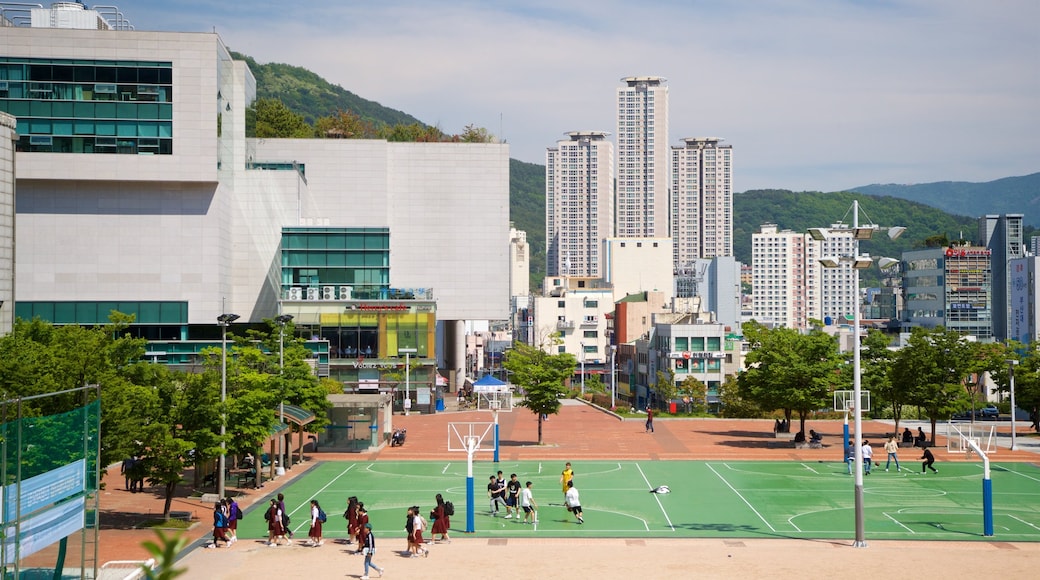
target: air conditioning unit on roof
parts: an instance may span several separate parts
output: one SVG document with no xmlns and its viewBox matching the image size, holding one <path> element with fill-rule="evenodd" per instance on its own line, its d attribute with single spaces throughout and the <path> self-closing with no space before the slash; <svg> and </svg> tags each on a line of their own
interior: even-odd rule
<svg viewBox="0 0 1040 580">
<path fill-rule="evenodd" d="M 298 287 L 290 287 L 288 294 L 288 300 L 298 301 L 302 299 L 302 288 Z"/>
<path fill-rule="evenodd" d="M 335 286 L 323 286 L 321 289 L 321 300 L 335 300 Z"/>
<path fill-rule="evenodd" d="M 306 300 L 311 301 L 317 301 L 319 298 L 319 289 L 316 287 L 308 287 L 306 290 Z"/>
</svg>

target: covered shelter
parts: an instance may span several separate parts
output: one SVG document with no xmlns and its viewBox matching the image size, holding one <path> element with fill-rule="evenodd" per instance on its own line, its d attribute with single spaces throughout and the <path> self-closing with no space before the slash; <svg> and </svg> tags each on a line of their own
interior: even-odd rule
<svg viewBox="0 0 1040 580">
<path fill-rule="evenodd" d="M 304 427 L 315 421 L 317 415 L 297 405 L 285 404 L 276 410 L 276 414 L 284 409 L 284 420 L 287 427 L 283 429 L 281 423 L 275 424 L 280 430 L 278 439 L 285 453 L 287 468 L 295 464 L 303 461 L 303 449 L 305 444 L 304 435 Z M 295 431 L 298 435 L 295 450 L 292 440 L 292 435 Z"/>
</svg>

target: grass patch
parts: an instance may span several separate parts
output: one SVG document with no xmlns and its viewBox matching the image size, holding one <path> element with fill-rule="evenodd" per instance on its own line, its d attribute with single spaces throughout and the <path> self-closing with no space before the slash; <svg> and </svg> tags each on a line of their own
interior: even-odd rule
<svg viewBox="0 0 1040 580">
<path fill-rule="evenodd" d="M 194 524 L 194 522 L 171 518 L 170 520 L 157 519 L 147 520 L 138 526 L 139 529 L 162 529 L 185 530 L 190 529 Z"/>
</svg>

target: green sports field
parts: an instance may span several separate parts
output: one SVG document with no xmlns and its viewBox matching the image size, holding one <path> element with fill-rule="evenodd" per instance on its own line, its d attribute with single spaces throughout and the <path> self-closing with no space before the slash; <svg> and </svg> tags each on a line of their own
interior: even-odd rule
<svg viewBox="0 0 1040 580">
<path fill-rule="evenodd" d="M 580 491 L 585 523 L 580 526 L 563 507 L 559 478 L 563 465 L 558 462 L 504 462 L 497 464 L 485 461 L 474 464 L 474 532 L 482 537 L 563 537 L 794 538 L 849 539 L 854 537 L 853 480 L 843 463 L 712 461 L 574 462 L 575 485 Z M 884 472 L 884 464 L 864 479 L 864 519 L 867 539 L 1040 541 L 1040 469 L 1033 464 L 1017 463 L 995 464 L 992 470 L 994 538 L 983 537 L 982 463 L 941 463 L 937 474 L 920 474 L 920 462 L 904 462 L 902 471 Z M 317 498 L 328 515 L 324 533 L 326 539 L 346 538 L 346 522 L 342 516 L 349 496 L 355 495 L 366 504 L 374 530 L 383 537 L 403 537 L 406 507 L 418 504 L 426 516 L 438 492 L 455 505 L 456 515 L 451 518 L 451 533 L 459 537 L 466 532 L 466 462 L 373 462 L 320 462 L 283 490 L 297 540 L 305 540 L 309 521 L 309 499 Z M 540 507 L 536 526 L 490 515 L 486 493 L 488 478 L 498 470 L 517 474 L 521 482 L 533 481 L 534 496 Z M 239 539 L 266 537 L 265 500 L 248 512 L 239 527 Z M 649 492 L 662 484 L 672 491 L 666 495 Z"/>
</svg>

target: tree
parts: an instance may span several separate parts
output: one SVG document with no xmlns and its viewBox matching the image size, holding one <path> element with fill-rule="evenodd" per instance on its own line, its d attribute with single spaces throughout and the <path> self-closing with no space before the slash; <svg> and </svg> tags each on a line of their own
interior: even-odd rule
<svg viewBox="0 0 1040 580">
<path fill-rule="evenodd" d="M 896 388 L 889 376 L 894 354 L 888 348 L 890 341 L 890 337 L 879 330 L 870 330 L 863 340 L 861 351 L 862 379 L 862 387 L 870 392 L 872 407 L 876 409 L 884 405 L 891 406 L 895 423 L 894 431 L 898 433 L 903 407 L 908 403 L 909 393 L 903 388 Z"/>
<path fill-rule="evenodd" d="M 1032 428 L 1040 434 L 1040 343 L 1034 342 L 1026 345 L 1012 340 L 1002 353 L 990 352 L 991 356 L 989 363 L 991 376 L 997 384 L 996 390 L 1006 396 L 1010 394 L 1010 379 L 1007 361 L 1012 359 L 1019 361 L 1014 370 L 1016 408 L 1028 409 Z"/>
<path fill-rule="evenodd" d="M 376 137 L 376 131 L 372 124 L 351 111 L 338 110 L 334 115 L 317 118 L 315 125 L 317 136 L 325 138 L 356 139 L 370 139 Z"/>
<path fill-rule="evenodd" d="M 829 406 L 831 393 L 835 385 L 847 379 L 841 371 L 846 363 L 838 351 L 835 338 L 816 329 L 804 334 L 789 328 L 767 329 L 753 321 L 743 325 L 744 336 L 752 347 L 746 358 L 747 370 L 738 377 L 742 397 L 752 400 L 764 409 L 783 409 L 785 418 L 790 421 L 793 410 L 799 413 L 801 431 L 805 431 L 805 422 L 810 412 Z"/>
<path fill-rule="evenodd" d="M 465 126 L 463 133 L 459 137 L 462 142 L 471 143 L 489 143 L 493 142 L 494 138 L 488 131 L 486 128 L 478 127 L 472 124 L 469 124 Z"/>
<path fill-rule="evenodd" d="M 247 113 L 247 126 L 252 122 L 254 126 L 256 138 L 313 138 L 315 134 L 313 127 L 307 124 L 303 116 L 295 113 L 278 99 L 258 99 Z"/>
<path fill-rule="evenodd" d="M 707 409 L 707 385 L 694 376 L 690 375 L 685 378 L 677 387 L 677 394 L 682 397 L 688 414 L 705 412 Z"/>
<path fill-rule="evenodd" d="M 937 419 L 947 417 L 966 403 L 967 395 L 963 382 L 974 359 L 973 346 L 958 333 L 941 327 L 931 330 L 917 327 L 912 329 L 907 345 L 896 353 L 892 366 L 890 376 L 894 388 L 900 389 L 908 393 L 908 402 L 922 408 L 931 423 L 931 440 L 934 445 L 935 427 Z"/>
<path fill-rule="evenodd" d="M 677 390 L 675 383 L 675 372 L 670 368 L 660 369 L 656 372 L 655 382 L 652 386 L 654 397 L 652 406 L 654 406 L 660 409 L 663 403 L 667 409 L 667 403 L 675 398 Z"/>
<path fill-rule="evenodd" d="M 720 412 L 720 417 L 731 418 L 758 418 L 763 416 L 763 412 L 761 408 L 751 400 L 743 398 L 739 384 L 738 379 L 735 375 L 728 375 L 723 383 L 719 386 L 719 397 L 721 405 Z"/>
<path fill-rule="evenodd" d="M 538 436 L 538 445 L 543 444 L 543 416 L 558 413 L 560 406 L 560 397 L 566 394 L 564 384 L 567 379 L 573 376 L 577 363 L 576 357 L 568 353 L 562 353 L 551 355 L 539 349 L 517 342 L 505 355 L 503 365 L 512 375 L 513 382 L 524 390 L 524 400 L 518 405 L 528 408 L 537 416 Z"/>
</svg>

